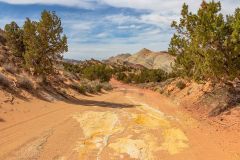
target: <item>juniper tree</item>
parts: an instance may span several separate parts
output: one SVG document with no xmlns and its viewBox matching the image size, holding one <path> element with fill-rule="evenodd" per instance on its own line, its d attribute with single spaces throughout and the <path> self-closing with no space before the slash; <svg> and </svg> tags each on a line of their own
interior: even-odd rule
<svg viewBox="0 0 240 160">
<path fill-rule="evenodd" d="M 6 24 L 5 27 L 5 34 L 7 42 L 7 47 L 8 45 L 13 55 L 19 57 L 23 57 L 23 52 L 24 54 L 25 48 L 23 42 L 23 30 L 18 26 L 16 22 L 12 21 L 14 22 L 9 23 L 11 24 Z"/>
<path fill-rule="evenodd" d="M 196 79 L 202 79 L 218 77 L 219 78 L 223 77 L 236 76 L 239 69 L 239 53 L 240 49 L 239 44 L 240 22 L 239 9 L 236 10 L 235 15 L 229 16 L 224 20 L 223 14 L 220 13 L 221 9 L 221 5 L 220 2 L 215 2 L 213 1 L 208 3 L 203 1 L 197 13 L 189 12 L 188 7 L 185 3 L 182 9 L 180 22 L 178 24 L 175 20 L 172 24 L 172 27 L 175 28 L 176 32 L 172 38 L 169 47 L 169 52 L 172 54 L 177 56 L 175 65 L 174 70 L 184 76 L 188 76 L 192 77 Z"/>
<path fill-rule="evenodd" d="M 67 40 L 66 36 L 62 35 L 63 31 L 63 29 L 61 25 L 61 20 L 54 12 L 46 11 L 46 10 L 42 12 L 40 21 L 39 22 L 35 22 L 28 19 L 26 21 L 24 25 L 24 45 L 26 46 L 26 50 L 24 58 L 25 58 L 26 64 L 28 67 L 33 69 L 35 74 L 49 74 L 53 72 L 54 70 L 54 65 L 57 61 L 58 60 L 62 58 L 63 54 L 63 53 L 68 51 Z"/>
<path fill-rule="evenodd" d="M 226 24 L 228 31 L 231 34 L 228 34 L 225 43 L 224 41 L 224 45 L 227 49 L 227 51 L 226 58 L 228 62 L 227 65 L 227 71 L 234 77 L 239 75 L 240 73 L 240 10 L 238 7 L 235 11 L 234 15 L 228 16 L 227 17 L 227 22 Z"/>
</svg>

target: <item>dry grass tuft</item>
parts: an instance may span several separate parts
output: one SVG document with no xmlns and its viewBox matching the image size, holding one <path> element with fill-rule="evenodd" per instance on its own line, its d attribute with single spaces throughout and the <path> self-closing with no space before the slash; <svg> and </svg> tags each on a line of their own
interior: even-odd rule
<svg viewBox="0 0 240 160">
<path fill-rule="evenodd" d="M 7 88 L 11 87 L 11 83 L 12 85 L 11 81 L 8 80 L 7 77 L 6 77 L 2 74 L 0 72 L 0 85 Z"/>
<path fill-rule="evenodd" d="M 17 83 L 18 87 L 28 90 L 30 90 L 34 89 L 32 81 L 25 77 L 20 77 L 18 78 L 17 79 Z"/>
<path fill-rule="evenodd" d="M 6 71 L 12 74 L 15 74 L 17 71 L 14 65 L 10 64 L 4 64 L 3 67 Z"/>
</svg>

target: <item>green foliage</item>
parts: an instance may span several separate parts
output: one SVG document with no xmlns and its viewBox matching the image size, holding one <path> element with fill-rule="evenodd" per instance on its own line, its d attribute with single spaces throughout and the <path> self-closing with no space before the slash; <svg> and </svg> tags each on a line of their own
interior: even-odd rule
<svg viewBox="0 0 240 160">
<path fill-rule="evenodd" d="M 160 82 L 166 80 L 168 76 L 168 74 L 164 71 L 160 69 L 153 70 L 152 68 L 152 70 L 148 69 L 143 69 L 145 70 L 142 70 L 140 74 L 134 76 L 133 81 L 134 79 L 135 83 L 140 83 L 155 82 Z"/>
<path fill-rule="evenodd" d="M 200 79 L 230 77 L 239 75 L 240 67 L 240 36 L 239 38 L 240 30 L 240 9 L 236 9 L 235 14 L 231 16 L 227 16 L 225 21 L 223 14 L 220 13 L 221 9 L 221 3 L 212 1 L 208 3 L 203 1 L 197 13 L 189 12 L 188 7 L 185 3 L 182 9 L 181 16 L 182 16 L 178 24 L 175 20 L 172 24 L 172 27 L 175 28 L 176 32 L 172 38 L 169 47 L 169 53 L 176 56 L 176 61 L 175 65 L 173 69 L 176 73 L 182 76 L 186 76 L 191 77 L 195 79 Z"/>
<path fill-rule="evenodd" d="M 101 92 L 101 91 L 103 87 L 101 84 L 97 84 L 96 87 L 95 87 L 97 92 Z"/>
<path fill-rule="evenodd" d="M 177 87 L 181 90 L 185 88 L 186 86 L 186 84 L 184 82 L 180 81 L 179 80 L 176 84 L 176 88 Z"/>
<path fill-rule="evenodd" d="M 107 82 L 101 83 L 100 83 L 97 81 L 90 81 L 88 82 L 82 82 L 79 84 L 77 83 L 73 83 L 71 86 L 71 88 L 81 94 L 85 94 L 87 93 L 94 94 L 99 93 L 103 90 L 108 91 L 112 90 L 112 86 L 108 83 Z"/>
<path fill-rule="evenodd" d="M 118 72 L 114 75 L 116 75 L 116 79 L 120 81 L 124 81 L 127 77 L 128 76 L 124 73 L 122 72 Z"/>
<path fill-rule="evenodd" d="M 83 85 L 79 85 L 74 83 L 71 87 L 73 87 L 71 88 L 75 90 L 79 93 L 82 94 L 86 94 L 86 87 Z"/>
<path fill-rule="evenodd" d="M 62 58 L 63 53 L 68 51 L 67 43 L 67 39 L 65 35 L 62 36 L 63 29 L 61 26 L 61 21 L 59 17 L 54 13 L 56 12 L 42 11 L 41 18 L 39 22 L 32 21 L 29 19 L 26 20 L 23 28 L 24 32 L 23 41 L 26 49 L 24 57 L 27 67 L 33 69 L 34 74 L 49 74 L 53 72 L 54 68 L 53 66 L 56 61 Z"/>
<path fill-rule="evenodd" d="M 110 80 L 112 73 L 112 71 L 107 65 L 103 64 L 97 64 L 93 65 L 87 66 L 83 69 L 83 76 L 88 79 L 91 80 L 100 80 L 102 82 L 108 82 Z"/>
<path fill-rule="evenodd" d="M 168 77 L 168 73 L 160 69 L 144 69 L 140 70 L 133 72 L 122 71 L 115 73 L 115 76 L 117 80 L 122 81 L 126 83 L 141 83 L 156 82 L 160 82 L 166 80 Z"/>
<path fill-rule="evenodd" d="M 78 74 L 82 73 L 82 70 L 80 66 L 75 64 L 67 63 L 63 63 L 64 69 L 67 71 L 71 73 Z"/>
<path fill-rule="evenodd" d="M 102 89 L 106 91 L 114 90 L 113 89 L 113 87 L 111 86 L 112 85 L 106 82 L 103 83 L 101 83 Z"/>
<path fill-rule="evenodd" d="M 20 57 L 22 58 L 25 51 L 25 47 L 23 43 L 23 30 L 16 24 L 17 23 L 13 21 L 13 22 L 9 23 L 11 24 L 6 24 L 5 27 L 5 36 L 7 41 L 7 45 L 8 45 L 11 51 L 14 56 Z"/>
<path fill-rule="evenodd" d="M 93 85 L 88 84 L 84 86 L 86 90 L 86 92 L 91 93 L 89 94 L 93 94 L 97 93 L 96 89 L 97 88 Z"/>
</svg>

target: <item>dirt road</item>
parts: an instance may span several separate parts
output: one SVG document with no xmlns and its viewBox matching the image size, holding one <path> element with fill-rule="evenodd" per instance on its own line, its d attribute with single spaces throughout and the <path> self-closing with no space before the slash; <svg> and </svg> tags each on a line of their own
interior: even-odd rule
<svg viewBox="0 0 240 160">
<path fill-rule="evenodd" d="M 35 159 L 46 160 L 107 160 L 128 159 L 153 160 L 240 160 L 240 137 L 239 132 L 224 130 L 219 130 L 205 122 L 199 122 L 186 113 L 182 111 L 181 107 L 174 104 L 167 98 L 156 93 L 120 84 L 119 82 L 113 81 L 115 89 L 111 92 L 93 96 L 81 96 L 79 102 L 70 103 L 62 102 L 57 102 L 49 103 L 34 99 L 29 102 L 20 102 L 14 105 L 6 104 L 1 104 L 0 113 L 1 120 L 0 125 L 0 160 L 31 160 Z"/>
</svg>

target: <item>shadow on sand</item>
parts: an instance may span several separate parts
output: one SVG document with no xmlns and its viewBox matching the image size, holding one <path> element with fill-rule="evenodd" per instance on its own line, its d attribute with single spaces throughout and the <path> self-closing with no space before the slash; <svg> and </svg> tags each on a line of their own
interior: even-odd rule
<svg viewBox="0 0 240 160">
<path fill-rule="evenodd" d="M 55 100 L 63 101 L 67 103 L 72 104 L 86 106 L 94 106 L 112 108 L 132 108 L 136 106 L 137 105 L 127 104 L 117 103 L 101 101 L 90 100 L 82 99 L 77 98 L 62 91 L 54 87 L 49 85 L 50 86 L 42 86 L 42 90 L 40 90 L 37 92 L 32 92 L 31 94 L 40 99 L 45 101 L 52 102 Z M 103 92 L 102 92 L 94 94 L 96 95 L 107 94 Z M 86 96 L 93 97 L 92 95 L 84 95 Z"/>
<path fill-rule="evenodd" d="M 117 103 L 101 101 L 88 100 L 84 99 L 80 99 L 68 94 L 62 90 L 54 87 L 55 86 L 49 85 L 41 85 L 41 87 L 37 89 L 31 90 L 22 89 L 24 90 L 33 96 L 41 100 L 46 101 L 51 103 L 52 102 L 55 100 L 57 100 L 65 102 L 71 104 L 86 106 L 94 106 L 112 108 L 132 108 L 136 106 L 137 105 L 127 104 Z M 23 95 L 21 90 L 20 89 L 12 88 L 4 88 L 4 90 L 16 97 L 24 101 L 30 101 L 30 99 Z M 107 94 L 104 92 L 100 92 L 95 94 L 96 95 Z M 93 97 L 93 95 L 92 95 L 87 94 L 84 96 Z M 69 86 L 65 85 L 67 86 L 63 86 L 64 88 L 68 88 Z M 10 102 L 13 104 L 15 103 Z"/>
</svg>

